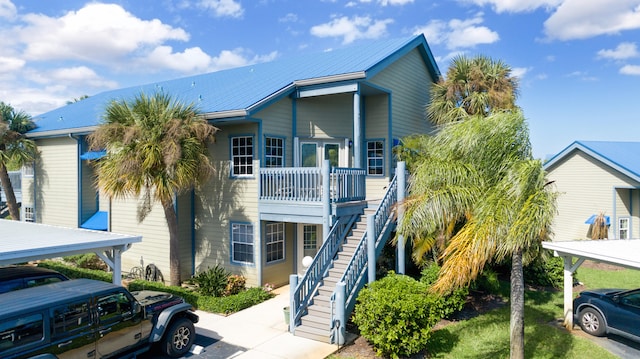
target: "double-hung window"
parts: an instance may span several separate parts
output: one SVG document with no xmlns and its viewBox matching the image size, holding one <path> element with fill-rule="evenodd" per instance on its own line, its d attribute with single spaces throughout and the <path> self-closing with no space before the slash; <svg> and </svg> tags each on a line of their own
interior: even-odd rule
<svg viewBox="0 0 640 359">
<path fill-rule="evenodd" d="M 25 206 L 24 209 L 24 221 L 29 222 L 35 222 L 35 213 L 34 208 L 29 206 Z"/>
<path fill-rule="evenodd" d="M 371 141 L 367 141 L 367 175 L 384 175 L 384 141 L 380 140 L 373 140 Z"/>
<path fill-rule="evenodd" d="M 281 221 L 276 223 L 266 223 L 265 240 L 266 249 L 265 253 L 266 257 L 266 263 L 269 263 L 282 260 L 285 258 L 285 225 Z"/>
<path fill-rule="evenodd" d="M 231 137 L 231 146 L 232 176 L 249 176 L 253 175 L 253 137 L 250 136 Z"/>
<path fill-rule="evenodd" d="M 629 218 L 624 217 L 626 218 L 619 218 L 618 227 L 618 232 L 619 234 L 618 239 L 629 239 Z"/>
<path fill-rule="evenodd" d="M 265 167 L 284 167 L 284 139 L 275 137 L 265 137 Z"/>
<path fill-rule="evenodd" d="M 233 223 L 231 233 L 232 261 L 237 263 L 250 264 L 254 264 L 254 230 L 252 224 L 242 223 Z"/>
</svg>

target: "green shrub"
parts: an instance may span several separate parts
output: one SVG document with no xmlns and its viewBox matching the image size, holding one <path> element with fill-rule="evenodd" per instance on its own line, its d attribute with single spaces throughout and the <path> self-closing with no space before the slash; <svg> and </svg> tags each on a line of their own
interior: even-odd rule
<svg viewBox="0 0 640 359">
<path fill-rule="evenodd" d="M 86 254 L 81 254 L 70 256 L 62 258 L 67 262 L 74 263 L 77 267 L 81 268 L 97 270 L 104 270 L 108 268 L 108 267 L 104 261 L 94 253 L 84 253 Z"/>
<path fill-rule="evenodd" d="M 246 278 L 241 275 L 229 275 L 227 285 L 225 289 L 224 294 L 226 296 L 237 294 L 245 290 Z"/>
<path fill-rule="evenodd" d="M 547 287 L 552 287 L 560 290 L 563 286 L 564 276 L 564 268 L 563 259 L 560 257 L 553 257 L 545 258 L 541 256 L 523 268 L 525 283 L 532 285 Z M 578 273 L 574 273 L 575 276 Z"/>
<path fill-rule="evenodd" d="M 468 288 L 462 288 L 456 289 L 450 293 L 438 297 L 437 306 L 435 309 L 438 316 L 444 318 L 449 318 L 454 314 L 462 310 L 466 302 L 469 292 Z M 435 262 L 431 262 L 426 266 L 425 266 L 421 272 L 421 276 L 420 281 L 429 287 L 435 283 L 439 276 L 440 268 Z"/>
<path fill-rule="evenodd" d="M 483 272 L 479 276 L 472 284 L 473 289 L 487 293 L 500 293 L 500 284 L 499 277 L 497 272 L 490 268 L 484 268 Z"/>
<path fill-rule="evenodd" d="M 198 303 L 199 309 L 210 312 L 228 314 L 236 312 L 245 309 L 269 299 L 275 296 L 271 293 L 267 292 L 261 287 L 253 287 L 255 288 L 250 288 L 237 294 L 225 297 L 200 296 Z"/>
<path fill-rule="evenodd" d="M 107 282 L 112 282 L 112 273 L 106 272 L 102 270 L 85 269 L 67 265 L 63 263 L 55 261 L 45 261 L 38 263 L 38 267 L 39 266 L 55 270 L 63 274 L 71 279 L 85 278 L 104 281 Z"/>
<path fill-rule="evenodd" d="M 216 265 L 216 266 L 200 273 L 193 277 L 193 280 L 199 287 L 198 291 L 203 295 L 219 297 L 223 296 L 228 283 L 228 279 L 231 274 L 223 267 Z"/>
<path fill-rule="evenodd" d="M 139 279 L 140 280 L 135 280 L 129 283 L 128 286 L 129 291 L 139 291 L 144 290 L 157 291 L 169 293 L 177 295 L 183 298 L 186 302 L 190 304 L 197 309 L 202 309 L 198 307 L 200 295 L 199 294 L 182 287 L 176 286 L 167 286 L 160 282 L 155 282 L 143 280 Z"/>
<path fill-rule="evenodd" d="M 427 285 L 404 275 L 398 275 L 391 272 L 388 276 L 371 284 L 360 292 L 357 299 L 353 321 L 358 327 L 362 336 L 371 343 L 379 355 L 388 355 L 394 358 L 401 356 L 408 356 L 424 349 L 431 334 L 432 327 L 441 319 L 437 314 L 438 298 L 428 293 Z"/>
</svg>

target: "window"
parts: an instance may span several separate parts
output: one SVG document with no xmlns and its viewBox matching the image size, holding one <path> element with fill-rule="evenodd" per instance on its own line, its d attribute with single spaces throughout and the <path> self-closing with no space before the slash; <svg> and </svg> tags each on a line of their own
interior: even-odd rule
<svg viewBox="0 0 640 359">
<path fill-rule="evenodd" d="M 268 263 L 276 261 L 283 260 L 285 251 L 285 227 L 284 223 L 280 222 L 281 223 L 267 223 L 266 226 L 265 245 L 266 243 L 266 262 Z"/>
<path fill-rule="evenodd" d="M 234 223 L 232 226 L 231 240 L 232 250 L 232 261 L 237 263 L 254 264 L 254 243 L 253 224 L 248 224 Z"/>
<path fill-rule="evenodd" d="M 384 175 L 384 142 L 381 140 L 377 140 L 375 141 L 367 141 L 367 174 L 372 175 Z"/>
<path fill-rule="evenodd" d="M 271 137 L 266 137 L 265 142 L 265 167 L 284 167 L 284 139 Z"/>
<path fill-rule="evenodd" d="M 90 319 L 87 301 L 82 301 L 55 308 L 53 311 L 53 322 L 54 336 L 67 335 L 71 332 L 90 326 L 89 319 Z"/>
<path fill-rule="evenodd" d="M 629 239 L 629 218 L 619 218 L 618 232 L 619 234 L 618 239 Z"/>
<path fill-rule="evenodd" d="M 244 136 L 242 137 L 234 137 L 231 139 L 232 151 L 231 157 L 232 163 L 232 176 L 251 176 L 253 173 L 253 138 L 250 136 Z"/>
<path fill-rule="evenodd" d="M 122 316 L 132 316 L 132 306 L 128 297 L 123 292 L 119 292 L 106 295 L 98 298 L 98 314 L 101 323 L 120 322 Z"/>
<path fill-rule="evenodd" d="M 42 314 L 28 314 L 0 323 L 0 350 L 8 350 L 20 346 L 42 340 L 44 337 L 44 323 Z"/>
<path fill-rule="evenodd" d="M 313 257 L 317 252 L 317 225 L 304 225 L 303 230 L 304 256 L 309 256 Z"/>
<path fill-rule="evenodd" d="M 24 221 L 29 222 L 35 222 L 35 212 L 33 207 L 24 207 Z"/>
<path fill-rule="evenodd" d="M 30 162 L 22 166 L 22 175 L 25 177 L 33 177 L 34 175 L 34 162 Z"/>
</svg>

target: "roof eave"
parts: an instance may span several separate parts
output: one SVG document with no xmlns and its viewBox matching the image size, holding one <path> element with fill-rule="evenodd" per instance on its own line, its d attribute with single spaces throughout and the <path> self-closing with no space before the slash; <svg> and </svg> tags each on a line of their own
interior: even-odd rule
<svg viewBox="0 0 640 359">
<path fill-rule="evenodd" d="M 98 126 L 90 126 L 75 128 L 71 128 L 55 130 L 48 131 L 28 132 L 24 135 L 28 138 L 38 138 L 55 137 L 71 135 L 79 135 L 92 133 L 96 130 Z"/>
</svg>

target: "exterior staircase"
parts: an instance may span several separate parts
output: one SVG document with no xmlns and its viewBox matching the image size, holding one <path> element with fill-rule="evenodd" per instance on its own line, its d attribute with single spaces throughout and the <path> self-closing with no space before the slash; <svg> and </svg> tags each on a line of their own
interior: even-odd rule
<svg viewBox="0 0 640 359">
<path fill-rule="evenodd" d="M 307 309 L 308 313 L 301 318 L 301 324 L 295 328 L 295 335 L 323 342 L 331 343 L 332 333 L 332 303 L 331 298 L 335 290 L 337 284 L 340 280 L 345 272 L 350 262 L 359 243 L 367 230 L 367 226 L 366 219 L 368 215 L 373 214 L 376 210 L 378 203 L 370 202 L 358 221 L 354 223 L 350 234 L 346 238 L 340 249 L 332 261 L 332 268 L 329 269 L 317 289 Z"/>
</svg>

